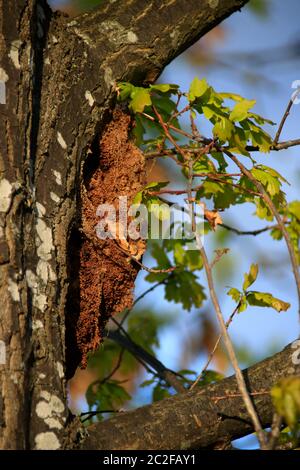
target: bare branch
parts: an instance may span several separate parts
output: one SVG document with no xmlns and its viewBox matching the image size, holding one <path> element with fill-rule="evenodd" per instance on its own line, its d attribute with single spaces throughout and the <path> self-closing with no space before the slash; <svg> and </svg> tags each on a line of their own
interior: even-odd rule
<svg viewBox="0 0 300 470">
<path fill-rule="evenodd" d="M 203 376 L 203 375 L 207 369 L 218 347 L 222 337 L 222 333 L 221 335 L 220 333 L 215 344 L 212 350 L 209 355 L 206 363 L 201 372 L 198 376 L 193 384 L 191 385 L 190 390 L 192 390 L 199 382 Z M 230 316 L 226 323 L 226 328 L 228 328 L 238 310 L 240 304 L 240 302 Z"/>
<path fill-rule="evenodd" d="M 127 450 L 132 449 L 136 450 L 185 449 L 196 449 L 207 448 L 222 439 L 235 439 L 253 432 L 253 425 L 249 420 L 248 413 L 243 404 L 242 398 L 236 395 L 235 399 L 214 401 L 213 397 L 239 394 L 236 377 L 232 376 L 211 385 L 203 387 L 197 387 L 193 390 L 132 411 L 119 414 L 107 421 L 95 424 L 88 428 L 88 436 L 82 444 L 83 449 Z M 246 382 L 259 418 L 264 428 L 271 425 L 274 411 L 269 393 L 265 393 L 283 377 L 287 375 L 292 366 L 296 375 L 300 373 L 300 364 L 293 364 L 294 348 L 290 344 L 284 350 L 265 360 L 243 371 L 243 376 Z"/>
<path fill-rule="evenodd" d="M 127 333 L 118 322 L 114 319 L 112 319 L 119 329 L 117 330 L 107 330 L 107 337 L 118 343 L 121 346 L 126 349 L 151 373 L 154 372 L 146 366 L 148 365 L 156 371 L 157 375 L 167 382 L 171 386 L 179 393 L 185 392 L 186 390 L 182 384 L 178 379 L 177 374 L 171 370 L 165 367 L 160 361 L 147 351 L 139 345 L 133 341 Z"/>
<path fill-rule="evenodd" d="M 290 99 L 284 114 L 278 128 L 274 141 L 274 145 L 276 146 L 279 140 L 282 130 L 287 118 L 289 115 L 292 107 L 294 103 L 294 101 L 296 97 L 299 93 L 299 92 L 300 91 L 296 92 L 294 97 L 291 99 Z"/>
<path fill-rule="evenodd" d="M 224 339 L 225 346 L 229 356 L 230 360 L 235 372 L 239 390 L 242 395 L 246 408 L 252 421 L 257 434 L 261 449 L 266 449 L 266 444 L 265 435 L 250 396 L 236 356 L 232 342 L 228 332 L 227 328 L 220 306 L 214 285 L 212 270 L 200 237 L 196 230 L 195 218 L 193 205 L 189 203 L 190 217 L 192 224 L 192 230 L 195 235 L 197 247 L 201 255 L 205 271 L 212 303 L 218 320 L 220 325 L 221 333 Z M 190 158 L 189 165 L 189 171 L 188 188 L 189 200 L 192 201 L 192 186 L 193 176 L 193 160 Z"/>
<path fill-rule="evenodd" d="M 252 230 L 245 231 L 237 229 L 226 224 L 223 223 L 219 226 L 238 235 L 249 235 L 256 236 L 260 234 L 276 228 L 278 228 L 278 224 L 269 225 L 263 228 L 255 230 L 250 231 Z"/>
</svg>

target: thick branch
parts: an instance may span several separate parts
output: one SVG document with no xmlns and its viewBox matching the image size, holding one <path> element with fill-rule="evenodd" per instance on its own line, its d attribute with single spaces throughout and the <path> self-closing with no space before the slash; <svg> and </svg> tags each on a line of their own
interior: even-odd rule
<svg viewBox="0 0 300 470">
<path fill-rule="evenodd" d="M 109 450 L 142 449 L 146 450 L 163 449 L 181 449 L 206 448 L 223 439 L 234 439 L 253 432 L 253 428 L 238 389 L 236 380 L 233 376 L 212 385 L 166 399 L 160 402 L 137 409 L 117 416 L 107 421 L 95 424 L 88 428 L 89 434 L 81 447 L 85 449 L 104 449 Z M 272 423 L 273 407 L 268 391 L 279 379 L 288 375 L 296 375 L 300 373 L 299 356 L 299 348 L 296 342 L 277 354 L 243 371 L 244 376 L 262 425 L 266 427 Z"/>
<path fill-rule="evenodd" d="M 106 36 L 105 43 L 105 50 L 113 45 L 119 56 L 119 68 L 113 69 L 113 76 L 116 77 L 123 73 L 124 78 L 139 81 L 144 78 L 148 81 L 153 81 L 167 64 L 201 37 L 231 14 L 246 4 L 249 0 L 228 0 L 224 1 L 206 0 L 170 0 L 162 2 L 157 0 L 135 0 L 131 1 L 117 0 L 112 5 L 107 2 L 93 12 L 80 16 L 73 30 L 87 42 L 91 41 L 91 47 L 97 47 L 99 42 L 103 43 L 103 35 Z"/>
</svg>

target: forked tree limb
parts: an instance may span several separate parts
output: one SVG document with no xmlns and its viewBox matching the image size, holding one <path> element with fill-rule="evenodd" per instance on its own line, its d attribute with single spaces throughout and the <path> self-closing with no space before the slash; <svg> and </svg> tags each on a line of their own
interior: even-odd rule
<svg viewBox="0 0 300 470">
<path fill-rule="evenodd" d="M 91 425 L 88 429 L 88 435 L 81 445 L 81 449 L 129 450 L 192 449 L 199 449 L 211 447 L 220 441 L 238 438 L 253 432 L 253 428 L 239 392 L 234 375 L 214 384 L 175 396 L 161 401 L 117 416 L 107 421 Z M 287 346 L 281 352 L 242 371 L 258 415 L 263 427 L 271 426 L 274 409 L 268 392 L 278 380 L 289 375 L 300 375 L 300 354 L 299 341 Z"/>
</svg>

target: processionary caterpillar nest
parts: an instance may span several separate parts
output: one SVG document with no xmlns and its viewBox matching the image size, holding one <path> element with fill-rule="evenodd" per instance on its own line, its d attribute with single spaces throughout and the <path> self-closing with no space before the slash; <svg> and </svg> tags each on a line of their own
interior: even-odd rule
<svg viewBox="0 0 300 470">
<path fill-rule="evenodd" d="M 87 168 L 82 184 L 81 193 L 81 238 L 79 256 L 79 313 L 76 324 L 74 334 L 81 367 L 85 367 L 87 363 L 87 354 L 97 349 L 103 337 L 103 330 L 108 319 L 132 305 L 134 282 L 139 269 L 138 265 L 130 255 L 137 249 L 142 253 L 146 249 L 144 240 L 132 241 L 122 241 L 121 245 L 117 239 L 99 239 L 96 234 L 96 226 L 100 219 L 96 214 L 98 206 L 102 204 L 112 204 L 118 214 L 119 196 L 127 196 L 129 206 L 133 201 L 134 196 L 145 186 L 145 160 L 143 154 L 130 139 L 129 134 L 131 123 L 131 117 L 119 109 L 116 109 L 110 122 L 104 130 L 99 142 L 99 148 L 89 158 L 85 164 Z"/>
</svg>

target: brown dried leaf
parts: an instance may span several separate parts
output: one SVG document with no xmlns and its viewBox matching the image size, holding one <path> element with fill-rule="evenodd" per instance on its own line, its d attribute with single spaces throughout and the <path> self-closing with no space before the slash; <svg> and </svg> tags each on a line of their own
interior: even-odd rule
<svg viewBox="0 0 300 470">
<path fill-rule="evenodd" d="M 205 210 L 204 212 L 204 216 L 205 218 L 209 223 L 213 230 L 215 230 L 217 226 L 217 225 L 222 224 L 222 220 L 220 215 L 218 211 L 214 210 L 210 211 L 209 210 Z"/>
</svg>

